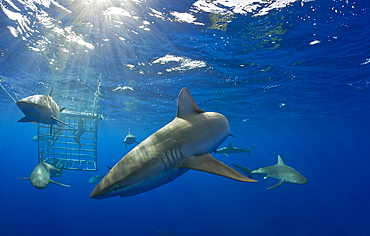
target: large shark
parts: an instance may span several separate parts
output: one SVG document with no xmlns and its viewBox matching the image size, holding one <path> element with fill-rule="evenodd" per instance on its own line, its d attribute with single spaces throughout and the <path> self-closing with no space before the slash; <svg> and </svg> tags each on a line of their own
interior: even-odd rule
<svg viewBox="0 0 370 236">
<path fill-rule="evenodd" d="M 215 153 L 221 153 L 227 156 L 228 158 L 228 154 L 239 153 L 243 153 L 247 152 L 249 156 L 251 151 L 255 146 L 255 145 L 248 149 L 239 148 L 235 147 L 234 148 L 231 142 L 227 147 L 220 148 L 215 151 Z"/>
<path fill-rule="evenodd" d="M 51 172 L 61 172 L 61 170 L 47 163 L 46 163 L 42 160 L 34 169 L 31 174 L 30 178 L 19 178 L 17 179 L 22 179 L 31 180 L 31 184 L 36 188 L 41 190 L 45 189 L 48 185 L 50 183 L 52 183 L 60 185 L 66 187 L 71 187 L 68 185 L 62 184 L 54 181 L 50 179 Z"/>
<path fill-rule="evenodd" d="M 17 122 L 30 122 L 48 124 L 53 125 L 59 122 L 63 124 L 72 128 L 74 128 L 59 119 L 60 112 L 64 109 L 60 109 L 52 97 L 53 87 L 52 87 L 49 95 L 35 95 L 31 96 L 21 99 L 16 102 L 17 105 L 26 116 L 21 119 Z"/>
<path fill-rule="evenodd" d="M 125 143 L 125 146 L 127 150 L 127 144 L 139 143 L 136 141 L 136 137 L 132 134 L 130 133 L 130 129 L 128 129 L 128 133 L 125 137 L 123 142 L 119 143 L 121 144 Z"/>
<path fill-rule="evenodd" d="M 265 175 L 264 179 L 271 177 L 280 180 L 277 184 L 272 186 L 266 189 L 271 189 L 277 187 L 286 182 L 288 183 L 299 184 L 305 184 L 308 182 L 306 178 L 301 174 L 297 171 L 291 167 L 286 165 L 280 155 L 278 155 L 278 163 L 275 165 L 262 168 L 259 168 L 256 170 L 251 171 L 250 169 L 240 166 L 233 164 L 233 166 L 234 166 L 242 171 L 246 174 L 251 178 L 254 174 L 261 174 Z"/>
<path fill-rule="evenodd" d="M 95 199 L 102 199 L 117 196 L 125 197 L 142 193 L 158 187 L 172 181 L 186 172 L 190 169 L 207 172 L 237 180 L 247 182 L 258 182 L 246 177 L 230 167 L 212 157 L 210 153 L 216 149 L 230 134 L 228 119 L 219 113 L 211 112 L 205 112 L 199 109 L 187 89 L 183 88 L 180 93 L 178 98 L 177 115 L 175 119 L 165 126 L 150 136 L 133 149 L 116 164 L 104 177 L 95 188 L 92 192 L 90 196 Z"/>
</svg>

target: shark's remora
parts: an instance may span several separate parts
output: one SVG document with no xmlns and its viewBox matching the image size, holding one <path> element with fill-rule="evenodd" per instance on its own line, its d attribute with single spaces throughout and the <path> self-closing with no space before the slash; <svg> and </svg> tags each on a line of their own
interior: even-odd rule
<svg viewBox="0 0 370 236">
<path fill-rule="evenodd" d="M 258 182 L 246 177 L 228 166 L 212 157 L 210 153 L 216 149 L 230 134 L 229 125 L 227 118 L 220 114 L 215 112 L 205 112 L 199 109 L 187 89 L 183 88 L 180 93 L 178 99 L 177 115 L 174 120 L 150 136 L 133 149 L 114 166 L 99 183 L 92 192 L 90 196 L 95 199 L 102 199 L 117 196 L 125 197 L 139 194 L 158 187 L 172 181 L 190 169 L 207 172 L 237 180 L 247 182 Z"/>
</svg>

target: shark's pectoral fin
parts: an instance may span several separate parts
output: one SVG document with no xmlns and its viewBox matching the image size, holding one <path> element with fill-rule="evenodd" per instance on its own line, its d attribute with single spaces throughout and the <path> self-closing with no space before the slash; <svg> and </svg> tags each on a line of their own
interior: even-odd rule
<svg viewBox="0 0 370 236">
<path fill-rule="evenodd" d="M 50 180 L 50 182 L 61 186 L 67 187 L 71 187 L 71 186 L 59 183 L 52 180 Z"/>
<path fill-rule="evenodd" d="M 51 118 L 71 128 L 77 130 L 77 129 L 70 125 L 54 117 Z"/>
<path fill-rule="evenodd" d="M 26 122 L 39 123 L 35 121 L 31 118 L 27 116 L 24 117 L 17 121 L 18 122 L 23 122 L 28 123 Z"/>
<path fill-rule="evenodd" d="M 276 184 L 266 189 L 271 189 L 279 186 L 283 184 L 284 183 L 286 182 L 283 180 L 280 181 Z"/>
<path fill-rule="evenodd" d="M 227 157 L 229 157 L 227 153 L 222 153 Z"/>
<path fill-rule="evenodd" d="M 210 153 L 207 153 L 202 155 L 192 156 L 186 159 L 185 160 L 180 167 L 183 168 L 187 168 L 196 170 L 210 173 L 222 176 L 236 180 L 240 181 L 249 182 L 259 182 L 256 180 L 250 179 L 236 171 L 230 167 L 219 161 L 213 157 L 212 157 Z"/>
<path fill-rule="evenodd" d="M 67 107 L 62 107 L 62 109 L 61 107 L 59 111 L 61 112 L 65 110 L 66 108 Z"/>
</svg>

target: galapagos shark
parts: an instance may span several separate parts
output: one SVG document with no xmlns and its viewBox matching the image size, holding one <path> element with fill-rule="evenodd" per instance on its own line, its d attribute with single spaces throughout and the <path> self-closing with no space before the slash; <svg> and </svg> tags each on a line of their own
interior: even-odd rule
<svg viewBox="0 0 370 236">
<path fill-rule="evenodd" d="M 42 190 L 44 189 L 49 185 L 47 184 L 52 183 L 60 185 L 66 187 L 71 187 L 68 185 L 62 184 L 54 181 L 50 179 L 51 172 L 61 172 L 61 170 L 49 164 L 44 162 L 43 157 L 42 160 L 34 169 L 31 174 L 30 178 L 19 178 L 17 179 L 22 179 L 31 180 L 31 184 L 36 188 Z"/>
<path fill-rule="evenodd" d="M 172 181 L 186 172 L 190 169 L 206 172 L 245 182 L 259 182 L 256 180 L 250 179 L 228 166 L 212 157 L 210 153 L 216 149 L 230 134 L 229 123 L 226 117 L 219 113 L 202 111 L 195 103 L 187 88 L 183 88 L 180 92 L 178 98 L 177 114 L 174 120 L 154 133 L 138 145 L 127 154 L 107 173 L 90 194 L 90 198 L 101 199 L 117 196 L 126 197 L 142 193 L 153 189 Z"/>
<path fill-rule="evenodd" d="M 228 158 L 228 154 L 239 153 L 243 153 L 247 152 L 249 157 L 250 155 L 251 150 L 255 147 L 255 145 L 248 149 L 239 148 L 235 147 L 232 146 L 232 143 L 231 143 L 226 147 L 220 148 L 215 151 L 215 153 L 221 153 L 227 156 Z"/>
<path fill-rule="evenodd" d="M 125 146 L 127 150 L 127 144 L 131 144 L 136 143 L 138 144 L 137 140 L 136 142 L 136 137 L 132 134 L 130 132 L 130 127 L 128 130 L 128 134 L 125 136 L 124 141 L 119 144 L 121 144 L 125 143 Z"/>
<path fill-rule="evenodd" d="M 266 167 L 251 171 L 250 169 L 233 164 L 233 166 L 234 166 L 242 171 L 246 174 L 251 178 L 254 174 L 261 174 L 265 175 L 264 179 L 271 177 L 280 180 L 277 184 L 272 186 L 266 189 L 271 189 L 277 187 L 286 182 L 288 183 L 299 184 L 305 184 L 308 182 L 306 178 L 301 174 L 297 171 L 291 167 L 286 165 L 280 155 L 278 155 L 278 161 L 276 165 Z"/>
<path fill-rule="evenodd" d="M 74 129 L 75 128 L 64 122 L 59 119 L 60 112 L 64 110 L 64 108 L 60 109 L 52 97 L 53 87 L 52 87 L 49 95 L 35 95 L 31 96 L 21 99 L 16 102 L 17 105 L 24 114 L 25 116 L 17 122 L 30 122 L 48 124 L 53 125 L 59 122 Z"/>
</svg>

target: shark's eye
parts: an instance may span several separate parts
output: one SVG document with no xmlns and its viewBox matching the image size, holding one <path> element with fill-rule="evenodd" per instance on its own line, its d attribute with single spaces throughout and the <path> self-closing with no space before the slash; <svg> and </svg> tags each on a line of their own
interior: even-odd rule
<svg viewBox="0 0 370 236">
<path fill-rule="evenodd" d="M 115 191 L 119 189 L 120 187 L 117 183 L 117 186 L 116 184 L 113 190 Z"/>
</svg>

